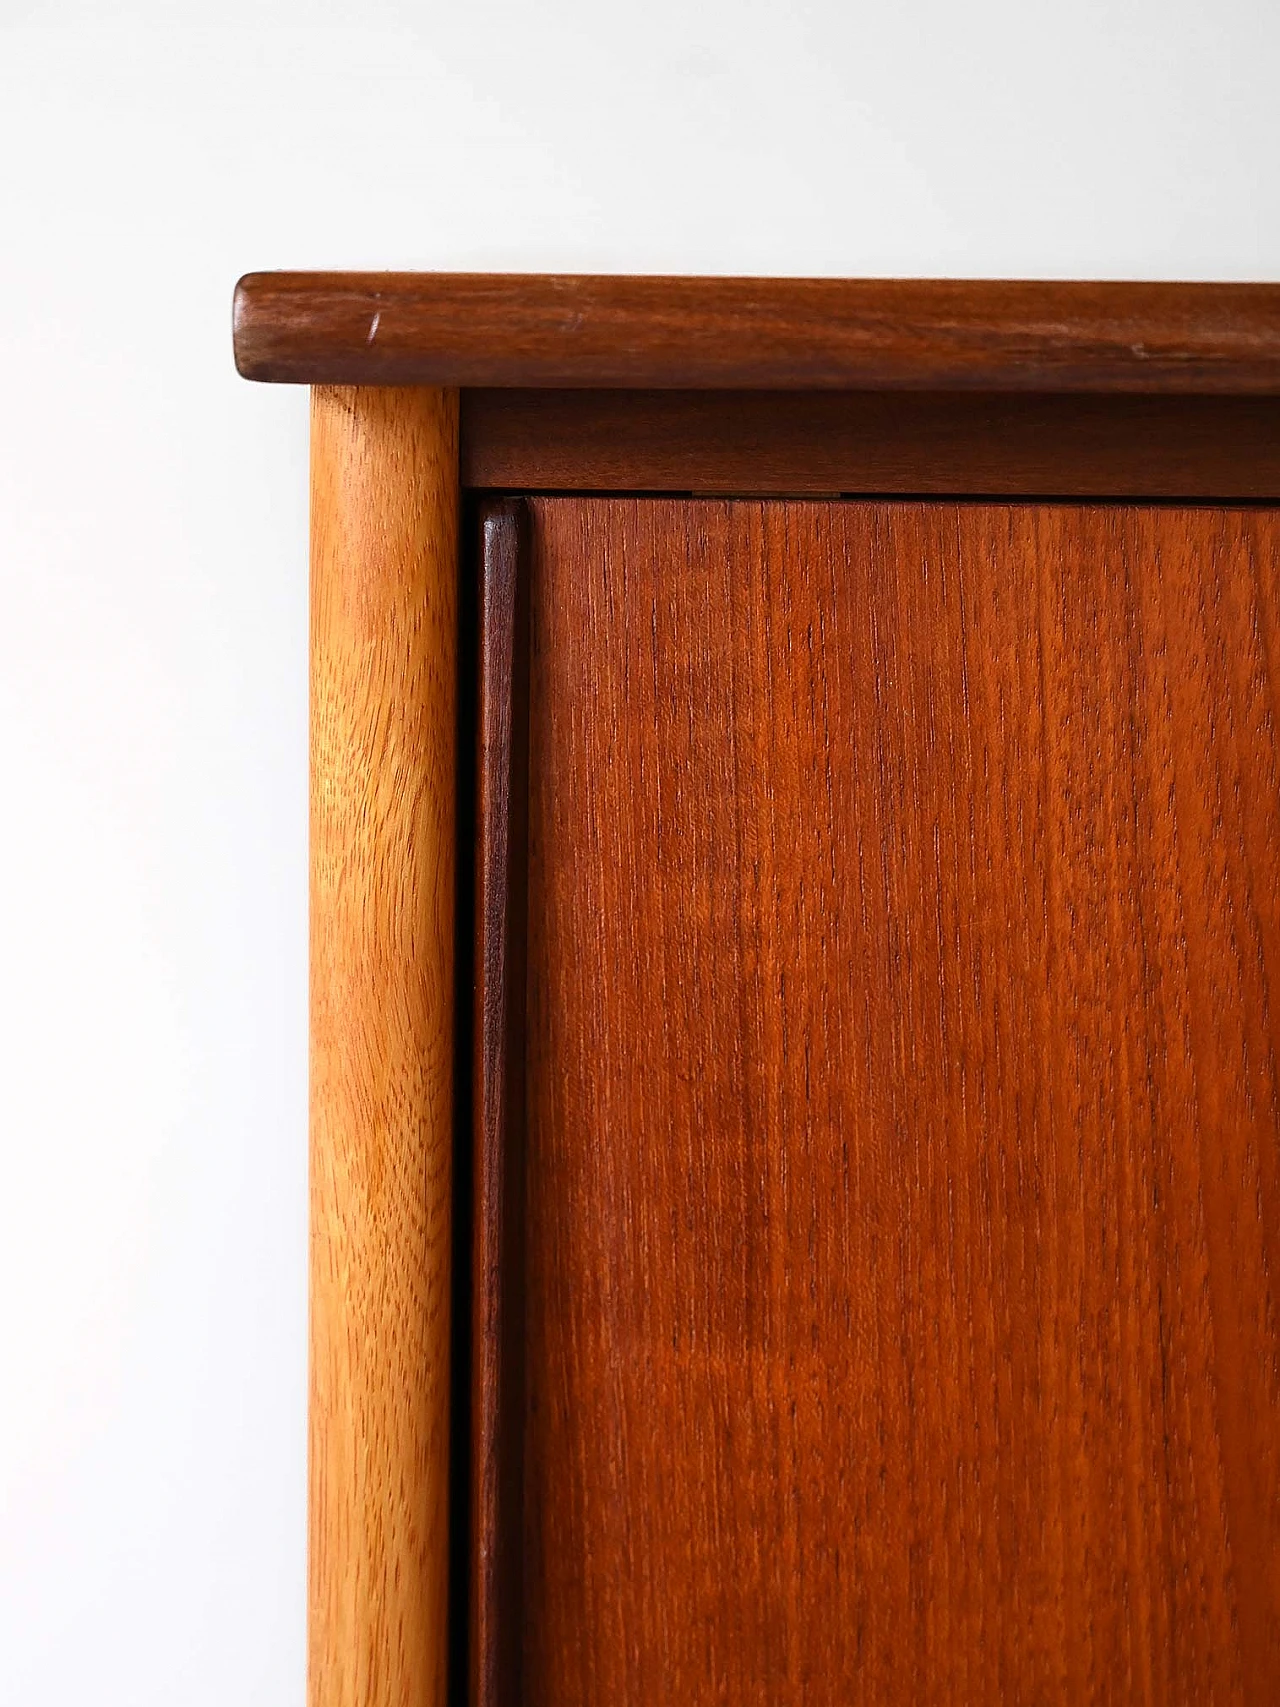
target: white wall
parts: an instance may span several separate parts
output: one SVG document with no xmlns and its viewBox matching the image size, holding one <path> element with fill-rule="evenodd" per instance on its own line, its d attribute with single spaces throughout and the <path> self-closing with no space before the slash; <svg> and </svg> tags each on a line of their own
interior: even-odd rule
<svg viewBox="0 0 1280 1707">
<path fill-rule="evenodd" d="M 625 10 L 589 3 L 351 6 L 239 0 L 199 8 L 221 26 L 193 27 L 182 4 L 0 3 L 0 1091 L 0 1703 L 5 1707 L 290 1707 L 302 1694 L 305 1323 L 305 401 L 301 392 L 244 386 L 231 370 L 228 312 L 233 279 L 247 268 L 323 266 L 1280 279 L 1280 10 L 1272 0 L 984 0 L 978 4 L 654 0 Z"/>
</svg>

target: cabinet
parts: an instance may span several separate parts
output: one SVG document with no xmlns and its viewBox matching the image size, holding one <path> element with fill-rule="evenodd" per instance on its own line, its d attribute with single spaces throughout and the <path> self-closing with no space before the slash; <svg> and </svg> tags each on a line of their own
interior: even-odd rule
<svg viewBox="0 0 1280 1707">
<path fill-rule="evenodd" d="M 238 290 L 237 357 L 250 377 L 313 382 L 313 1264 L 310 1685 L 312 1704 L 470 1702 L 1260 1702 L 1280 1679 L 1280 1100 L 1275 999 L 1280 977 L 1280 288 L 1028 285 L 253 275 Z"/>
</svg>

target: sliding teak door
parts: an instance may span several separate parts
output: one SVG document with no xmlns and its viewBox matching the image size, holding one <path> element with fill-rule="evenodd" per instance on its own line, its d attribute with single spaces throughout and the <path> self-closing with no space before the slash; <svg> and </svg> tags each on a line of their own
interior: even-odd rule
<svg viewBox="0 0 1280 1707">
<path fill-rule="evenodd" d="M 483 704 L 510 692 L 514 713 L 481 748 L 482 846 L 518 798 L 517 833 L 481 873 L 478 906 L 508 957 L 478 968 L 495 1042 L 518 1048 L 476 1151 L 478 1202 L 509 1205 L 477 1268 L 473 1482 L 503 1492 L 470 1538 L 480 1707 L 585 1703 L 1263 1702 L 1280 1680 L 1280 1111 L 1276 1056 L 1280 994 L 1280 522 L 1270 509 L 1105 504 L 547 497 L 505 507 L 487 532 Z"/>
</svg>

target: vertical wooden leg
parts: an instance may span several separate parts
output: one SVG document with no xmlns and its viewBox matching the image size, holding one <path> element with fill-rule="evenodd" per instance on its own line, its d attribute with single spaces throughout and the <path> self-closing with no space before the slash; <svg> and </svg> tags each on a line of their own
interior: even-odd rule
<svg viewBox="0 0 1280 1707">
<path fill-rule="evenodd" d="M 322 388 L 312 393 L 311 1276 L 309 1707 L 442 1707 L 445 1700 L 451 1194 L 458 506 L 457 393 L 426 389 Z"/>
</svg>

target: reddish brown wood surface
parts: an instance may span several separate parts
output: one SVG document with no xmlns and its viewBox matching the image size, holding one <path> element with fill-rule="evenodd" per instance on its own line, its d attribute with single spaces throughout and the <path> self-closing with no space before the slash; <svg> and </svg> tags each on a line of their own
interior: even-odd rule
<svg viewBox="0 0 1280 1707">
<path fill-rule="evenodd" d="M 527 858 L 528 705 L 528 529 L 519 499 L 484 505 L 480 518 L 480 636 L 476 837 L 473 1133 L 474 1177 L 469 1658 L 471 1707 L 506 1707 L 517 1700 L 522 1550 L 520 1546 L 522 1458 L 519 1437 L 523 1388 L 523 1162 L 525 1043 L 525 909 Z"/>
<path fill-rule="evenodd" d="M 1152 497 L 1274 498 L 1280 495 L 1280 399 L 1244 397 L 802 392 L 636 391 L 490 389 L 462 394 L 462 480 L 469 488 L 660 492 L 921 494 Z"/>
<path fill-rule="evenodd" d="M 1226 284 L 612 277 L 406 273 L 279 273 L 249 274 L 236 286 L 233 341 L 239 372 L 252 379 L 316 383 L 773 389 L 935 389 L 1280 393 L 1280 285 Z"/>
<path fill-rule="evenodd" d="M 1274 512 L 931 503 L 746 503 L 559 499 L 533 503 L 528 1066 L 523 1700 L 530 1703 L 1266 1702 L 1280 1676 L 1280 1162 L 1274 991 L 1280 987 L 1280 760 L 1276 740 L 1280 523 Z"/>
</svg>

